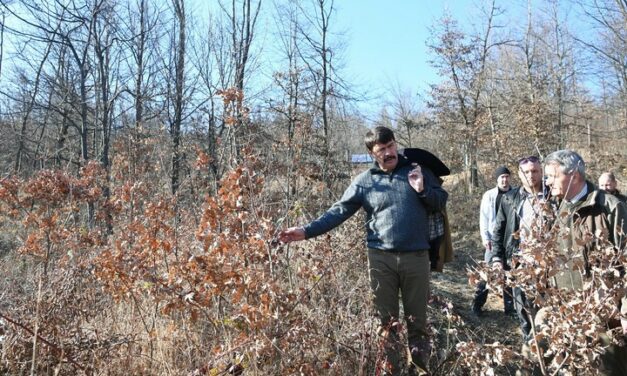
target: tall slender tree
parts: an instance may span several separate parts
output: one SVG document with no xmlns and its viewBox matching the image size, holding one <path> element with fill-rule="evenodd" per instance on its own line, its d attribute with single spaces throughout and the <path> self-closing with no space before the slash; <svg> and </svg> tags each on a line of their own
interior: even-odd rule
<svg viewBox="0 0 627 376">
<path fill-rule="evenodd" d="M 455 133 L 460 132 L 463 136 L 461 140 L 461 147 L 464 169 L 467 174 L 467 189 L 471 194 L 478 185 L 478 148 L 479 134 L 486 117 L 486 104 L 483 97 L 487 90 L 490 55 L 494 48 L 505 43 L 494 38 L 494 20 L 501 12 L 493 0 L 488 10 L 483 31 L 474 36 L 467 35 L 459 27 L 457 21 L 448 15 L 443 16 L 438 23 L 441 27 L 432 30 L 432 39 L 428 45 L 433 57 L 432 64 L 446 80 L 441 84 L 432 85 L 431 92 L 431 106 L 436 112 L 436 116 Z"/>
</svg>

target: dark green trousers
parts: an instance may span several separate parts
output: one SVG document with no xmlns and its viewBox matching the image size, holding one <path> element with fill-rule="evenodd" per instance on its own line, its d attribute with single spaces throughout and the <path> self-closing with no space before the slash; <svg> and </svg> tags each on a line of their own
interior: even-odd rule
<svg viewBox="0 0 627 376">
<path fill-rule="evenodd" d="M 399 291 L 402 300 L 403 308 L 408 334 L 408 344 L 412 354 L 413 361 L 424 367 L 428 356 L 428 336 L 426 328 L 427 320 L 427 306 L 429 295 L 430 266 L 428 249 L 409 252 L 394 252 L 369 249 L 368 254 L 370 283 L 374 297 L 374 305 L 381 320 L 382 328 L 389 333 L 389 342 L 398 341 L 398 335 L 390 323 L 399 320 Z M 400 356 L 399 350 L 405 349 L 404 344 L 401 348 L 398 343 L 391 343 L 390 350 L 387 354 L 390 363 L 397 369 Z"/>
</svg>

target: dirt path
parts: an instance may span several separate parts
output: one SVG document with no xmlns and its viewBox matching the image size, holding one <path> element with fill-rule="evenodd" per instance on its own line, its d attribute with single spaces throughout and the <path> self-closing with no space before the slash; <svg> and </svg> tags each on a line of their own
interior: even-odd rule
<svg viewBox="0 0 627 376">
<path fill-rule="evenodd" d="M 454 261 L 445 265 L 444 273 L 433 273 L 431 282 L 434 294 L 449 300 L 453 305 L 453 312 L 464 320 L 465 326 L 458 333 L 458 341 L 467 341 L 472 340 L 479 343 L 489 344 L 497 341 L 510 347 L 515 350 L 521 349 L 521 335 L 516 317 L 504 315 L 502 298 L 496 294 L 491 292 L 481 317 L 477 317 L 472 313 L 471 306 L 474 293 L 474 287 L 469 285 L 466 268 L 475 264 L 475 260 L 483 259 L 483 252 L 477 239 L 470 235 L 453 234 L 455 254 Z M 431 318 L 439 314 L 431 309 Z M 437 317 L 437 321 L 443 317 Z"/>
</svg>

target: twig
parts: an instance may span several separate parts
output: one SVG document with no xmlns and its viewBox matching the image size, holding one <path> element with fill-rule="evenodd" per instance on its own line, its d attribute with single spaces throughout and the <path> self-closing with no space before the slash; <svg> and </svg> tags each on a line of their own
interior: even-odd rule
<svg viewBox="0 0 627 376">
<path fill-rule="evenodd" d="M 559 375 L 558 374 L 560 370 L 569 358 L 570 357 L 570 353 L 568 353 L 564 358 L 562 362 L 559 365 L 555 371 L 552 375 L 553 376 Z"/>
<path fill-rule="evenodd" d="M 538 360 L 541 370 L 542 375 L 546 375 L 546 366 L 544 362 L 543 353 L 542 349 L 541 349 L 540 345 L 536 339 L 536 326 L 533 317 L 529 317 L 529 319 L 531 326 L 531 332 L 533 336 L 533 342 L 535 343 L 536 351 L 535 351 L 538 358 Z"/>
<path fill-rule="evenodd" d="M 34 331 L 23 324 L 15 320 L 0 312 L 0 317 L 25 331 L 29 334 L 35 337 L 44 344 L 61 354 L 62 359 L 64 359 L 75 366 L 83 371 L 86 371 L 86 368 L 78 363 L 72 358 L 65 354 L 64 350 L 57 345 L 51 342 L 43 337 L 39 334 L 35 334 Z"/>
<path fill-rule="evenodd" d="M 37 299 L 36 303 L 35 318 L 35 327 L 33 335 L 32 353 L 31 368 L 31 376 L 35 375 L 37 356 L 37 341 L 39 329 L 39 318 L 41 302 L 41 293 L 43 276 L 40 273 L 38 284 Z"/>
</svg>

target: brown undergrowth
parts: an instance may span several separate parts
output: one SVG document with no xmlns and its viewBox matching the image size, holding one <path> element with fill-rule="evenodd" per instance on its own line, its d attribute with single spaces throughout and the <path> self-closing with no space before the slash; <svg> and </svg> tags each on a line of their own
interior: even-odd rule
<svg viewBox="0 0 627 376">
<path fill-rule="evenodd" d="M 3 234 L 12 238 L 0 260 L 1 282 L 0 319 L 1 373 L 9 374 L 68 375 L 72 374 L 201 375 L 243 374 L 248 375 L 381 375 L 381 344 L 367 280 L 363 219 L 359 214 L 328 235 L 294 245 L 279 245 L 272 241 L 283 220 L 303 222 L 300 211 L 280 213 L 269 204 L 271 195 L 263 183 L 269 173 L 250 150 L 244 160 L 223 177 L 216 195 L 202 195 L 203 177 L 193 174 L 187 184 L 196 188 L 197 199 L 191 200 L 169 194 L 167 188 L 114 168 L 109 176 L 95 164 L 88 164 L 78 177 L 64 171 L 43 171 L 27 180 L 10 178 L 0 181 L 0 198 Z M 433 342 L 430 366 L 433 375 L 510 374 L 525 364 L 519 355 L 520 341 L 515 320 L 502 314 L 498 294 L 491 294 L 485 317 L 477 320 L 468 313 L 474 289 L 467 284 L 466 268 L 482 257 L 477 232 L 472 221 L 476 208 L 463 204 L 475 200 L 453 194 L 449 207 L 456 256 L 442 274 L 434 273 L 429 317 Z M 144 170 L 154 178 L 154 170 Z M 106 186 L 111 194 L 103 195 Z"/>
</svg>

